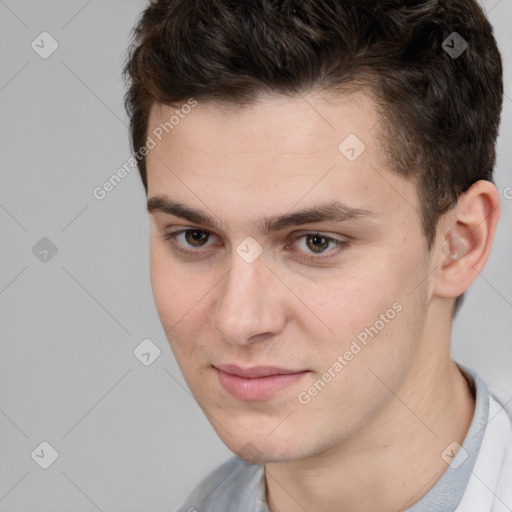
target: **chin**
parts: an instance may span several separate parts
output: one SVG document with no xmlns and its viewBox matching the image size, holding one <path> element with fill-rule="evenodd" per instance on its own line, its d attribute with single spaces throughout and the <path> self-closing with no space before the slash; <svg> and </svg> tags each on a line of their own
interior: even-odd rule
<svg viewBox="0 0 512 512">
<path fill-rule="evenodd" d="M 250 464 L 263 465 L 270 463 L 276 463 L 289 461 L 302 458 L 301 454 L 291 453 L 289 449 L 277 451 L 274 449 L 267 449 L 249 442 L 242 445 L 238 451 L 231 451 L 245 462 Z"/>
<path fill-rule="evenodd" d="M 241 438 L 225 437 L 221 438 L 224 443 L 237 457 L 250 464 L 263 465 L 269 463 L 278 463 L 305 458 L 306 454 L 301 452 L 300 443 L 295 443 L 293 433 L 286 433 L 285 437 L 277 437 L 273 439 L 267 438 L 262 439 L 258 435 Z"/>
</svg>

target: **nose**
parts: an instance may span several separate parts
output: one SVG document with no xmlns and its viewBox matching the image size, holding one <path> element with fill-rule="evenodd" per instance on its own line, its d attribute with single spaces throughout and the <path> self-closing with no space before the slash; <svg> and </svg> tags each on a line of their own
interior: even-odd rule
<svg viewBox="0 0 512 512">
<path fill-rule="evenodd" d="M 212 322 L 215 329 L 227 342 L 233 345 L 248 345 L 271 338 L 283 331 L 286 320 L 286 316 L 283 301 L 279 294 L 284 292 L 272 272 L 268 269 L 264 258 L 260 257 L 252 263 L 247 263 L 235 253 L 233 257 L 232 266 L 217 288 L 217 295 Z"/>
</svg>

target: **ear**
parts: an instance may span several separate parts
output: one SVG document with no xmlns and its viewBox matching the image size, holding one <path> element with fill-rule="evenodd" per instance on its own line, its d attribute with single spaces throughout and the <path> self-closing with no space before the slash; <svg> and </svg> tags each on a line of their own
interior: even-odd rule
<svg viewBox="0 0 512 512">
<path fill-rule="evenodd" d="M 434 251 L 437 267 L 433 284 L 433 294 L 440 297 L 454 298 L 464 293 L 478 276 L 488 259 L 490 253 L 500 214 L 500 202 L 499 193 L 494 184 L 488 181 L 480 180 L 472 185 L 466 192 L 460 195 L 456 205 L 439 224 Z"/>
</svg>

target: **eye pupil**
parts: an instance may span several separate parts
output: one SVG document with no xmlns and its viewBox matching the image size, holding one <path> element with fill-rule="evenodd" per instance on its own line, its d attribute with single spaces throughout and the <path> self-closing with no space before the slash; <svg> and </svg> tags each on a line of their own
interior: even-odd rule
<svg viewBox="0 0 512 512">
<path fill-rule="evenodd" d="M 329 243 L 329 242 L 326 238 L 319 235 L 308 235 L 307 238 L 307 244 L 310 249 L 311 249 L 315 252 L 321 252 L 327 248 Z"/>
</svg>

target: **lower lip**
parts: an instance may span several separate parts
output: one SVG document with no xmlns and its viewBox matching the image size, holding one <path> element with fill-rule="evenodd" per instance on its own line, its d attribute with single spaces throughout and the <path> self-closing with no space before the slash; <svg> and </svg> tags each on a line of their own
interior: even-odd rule
<svg viewBox="0 0 512 512">
<path fill-rule="evenodd" d="M 301 379 L 307 372 L 273 375 L 257 378 L 246 378 L 224 372 L 223 370 L 216 369 L 221 384 L 228 393 L 238 400 L 264 400 L 269 398 L 283 389 L 293 384 Z"/>
</svg>

